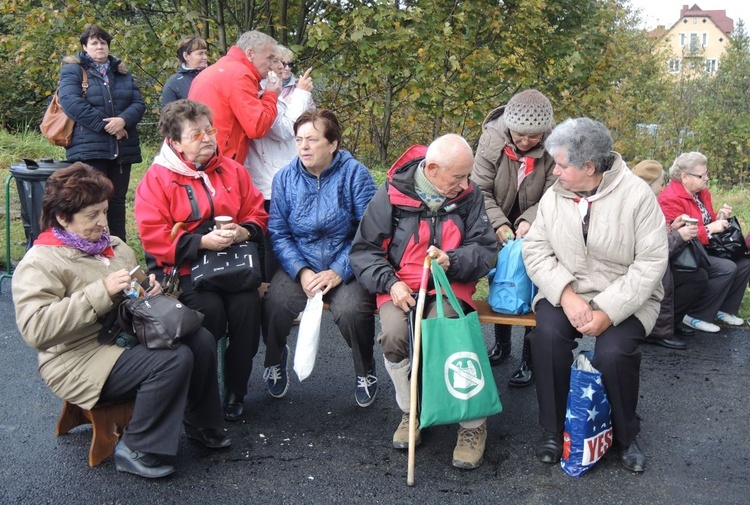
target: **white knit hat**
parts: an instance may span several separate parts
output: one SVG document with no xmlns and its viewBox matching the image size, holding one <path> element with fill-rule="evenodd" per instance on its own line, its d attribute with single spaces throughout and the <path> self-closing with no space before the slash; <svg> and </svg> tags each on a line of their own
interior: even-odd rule
<svg viewBox="0 0 750 505">
<path fill-rule="evenodd" d="M 513 96 L 505 107 L 503 115 L 505 125 L 511 130 L 523 134 L 534 134 L 543 133 L 552 130 L 554 123 L 553 111 L 551 103 L 542 93 L 534 89 L 528 89 Z"/>
</svg>

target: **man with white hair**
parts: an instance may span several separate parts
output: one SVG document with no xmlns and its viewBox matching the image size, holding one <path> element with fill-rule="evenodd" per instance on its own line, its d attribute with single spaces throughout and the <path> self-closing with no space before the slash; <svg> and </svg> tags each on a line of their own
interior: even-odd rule
<svg viewBox="0 0 750 505">
<path fill-rule="evenodd" d="M 386 369 L 394 384 L 397 402 L 403 413 L 401 421 L 393 437 L 393 448 L 407 449 L 410 402 L 409 376 L 411 369 L 409 350 L 408 312 L 416 304 L 413 294 L 418 291 L 425 257 L 429 252 L 445 271 L 454 292 L 464 306 L 475 307 L 471 299 L 478 280 L 487 275 L 495 259 L 497 242 L 485 210 L 481 190 L 469 180 L 473 165 L 473 151 L 464 138 L 454 133 L 437 138 L 426 150 L 423 146 L 413 146 L 395 162 L 389 171 L 389 178 L 378 190 L 364 214 L 350 251 L 350 262 L 359 282 L 372 293 L 377 295 L 381 326 L 379 341 L 383 350 Z M 485 418 L 461 422 L 452 464 L 458 468 L 473 469 L 481 465 L 487 436 Z M 427 296 L 423 317 L 435 317 L 437 310 L 435 296 Z M 446 317 L 456 317 L 447 299 L 443 304 Z M 415 443 L 422 441 L 418 432 Z"/>
<path fill-rule="evenodd" d="M 239 38 L 236 45 L 231 47 L 225 56 L 199 74 L 192 82 L 188 98 L 201 102 L 208 106 L 213 112 L 213 126 L 218 129 L 217 144 L 221 154 L 243 164 L 248 151 L 250 140 L 263 137 L 270 129 L 277 115 L 277 97 L 281 90 L 281 79 L 273 74 L 269 74 L 278 43 L 268 35 L 253 30 L 243 33 Z M 263 94 L 259 96 L 261 79 L 269 77 L 267 86 Z"/>
</svg>

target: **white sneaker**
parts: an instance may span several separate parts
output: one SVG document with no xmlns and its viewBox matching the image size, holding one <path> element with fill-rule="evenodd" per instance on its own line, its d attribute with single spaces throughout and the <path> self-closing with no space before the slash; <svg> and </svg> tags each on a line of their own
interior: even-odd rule
<svg viewBox="0 0 750 505">
<path fill-rule="evenodd" d="M 741 326 L 745 323 L 743 319 L 734 315 L 720 311 L 718 311 L 715 318 L 725 324 L 732 326 Z"/>
<path fill-rule="evenodd" d="M 700 331 L 711 333 L 717 333 L 720 331 L 720 327 L 712 323 L 707 322 L 690 316 L 686 314 L 683 319 L 683 324 Z"/>
</svg>

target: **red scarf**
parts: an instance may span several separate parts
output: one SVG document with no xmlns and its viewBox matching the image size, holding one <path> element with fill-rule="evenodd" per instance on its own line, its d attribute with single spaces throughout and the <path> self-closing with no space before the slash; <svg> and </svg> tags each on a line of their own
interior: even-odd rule
<svg viewBox="0 0 750 505">
<path fill-rule="evenodd" d="M 526 165 L 524 173 L 524 176 L 528 176 L 533 171 L 535 162 L 535 158 L 528 156 L 522 157 Z M 512 147 L 506 144 L 504 151 L 508 158 L 514 161 L 519 161 L 519 157 L 515 153 Z"/>
</svg>

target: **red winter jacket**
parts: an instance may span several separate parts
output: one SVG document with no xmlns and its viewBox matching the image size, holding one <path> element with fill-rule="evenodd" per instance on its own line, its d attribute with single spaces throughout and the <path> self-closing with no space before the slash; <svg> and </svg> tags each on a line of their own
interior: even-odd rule
<svg viewBox="0 0 750 505">
<path fill-rule="evenodd" d="M 213 125 L 218 129 L 217 140 L 219 149 L 225 155 L 243 165 L 249 148 L 250 139 L 262 138 L 270 129 L 277 115 L 277 93 L 266 91 L 259 99 L 260 81 L 263 77 L 241 49 L 233 45 L 226 55 L 197 75 L 191 85 L 188 98 L 205 104 L 213 111 Z"/>
<path fill-rule="evenodd" d="M 680 215 L 685 214 L 693 218 L 698 219 L 698 238 L 702 244 L 708 244 L 709 240 L 707 231 L 703 222 L 703 218 L 698 205 L 684 187 L 680 181 L 672 181 L 662 192 L 657 199 L 668 224 Z M 698 197 L 707 209 L 711 217 L 711 222 L 716 221 L 716 214 L 713 208 L 711 195 L 708 189 L 703 189 L 698 193 Z"/>
<path fill-rule="evenodd" d="M 252 240 L 260 241 L 267 228 L 268 215 L 264 209 L 264 197 L 253 185 L 250 177 L 244 166 L 224 156 L 218 156 L 209 162 L 205 170 L 215 191 L 213 197 L 201 178 L 196 179 L 176 173 L 161 165 L 154 164 L 147 170 L 137 188 L 135 198 L 135 215 L 141 240 L 149 262 L 150 271 L 157 273 L 177 263 L 181 264 L 180 275 L 189 275 L 190 263 L 198 258 L 200 240 L 207 227 L 206 223 L 211 222 L 216 215 L 228 215 L 250 232 Z M 172 240 L 171 235 L 174 225 L 183 221 L 185 225 Z"/>
</svg>

